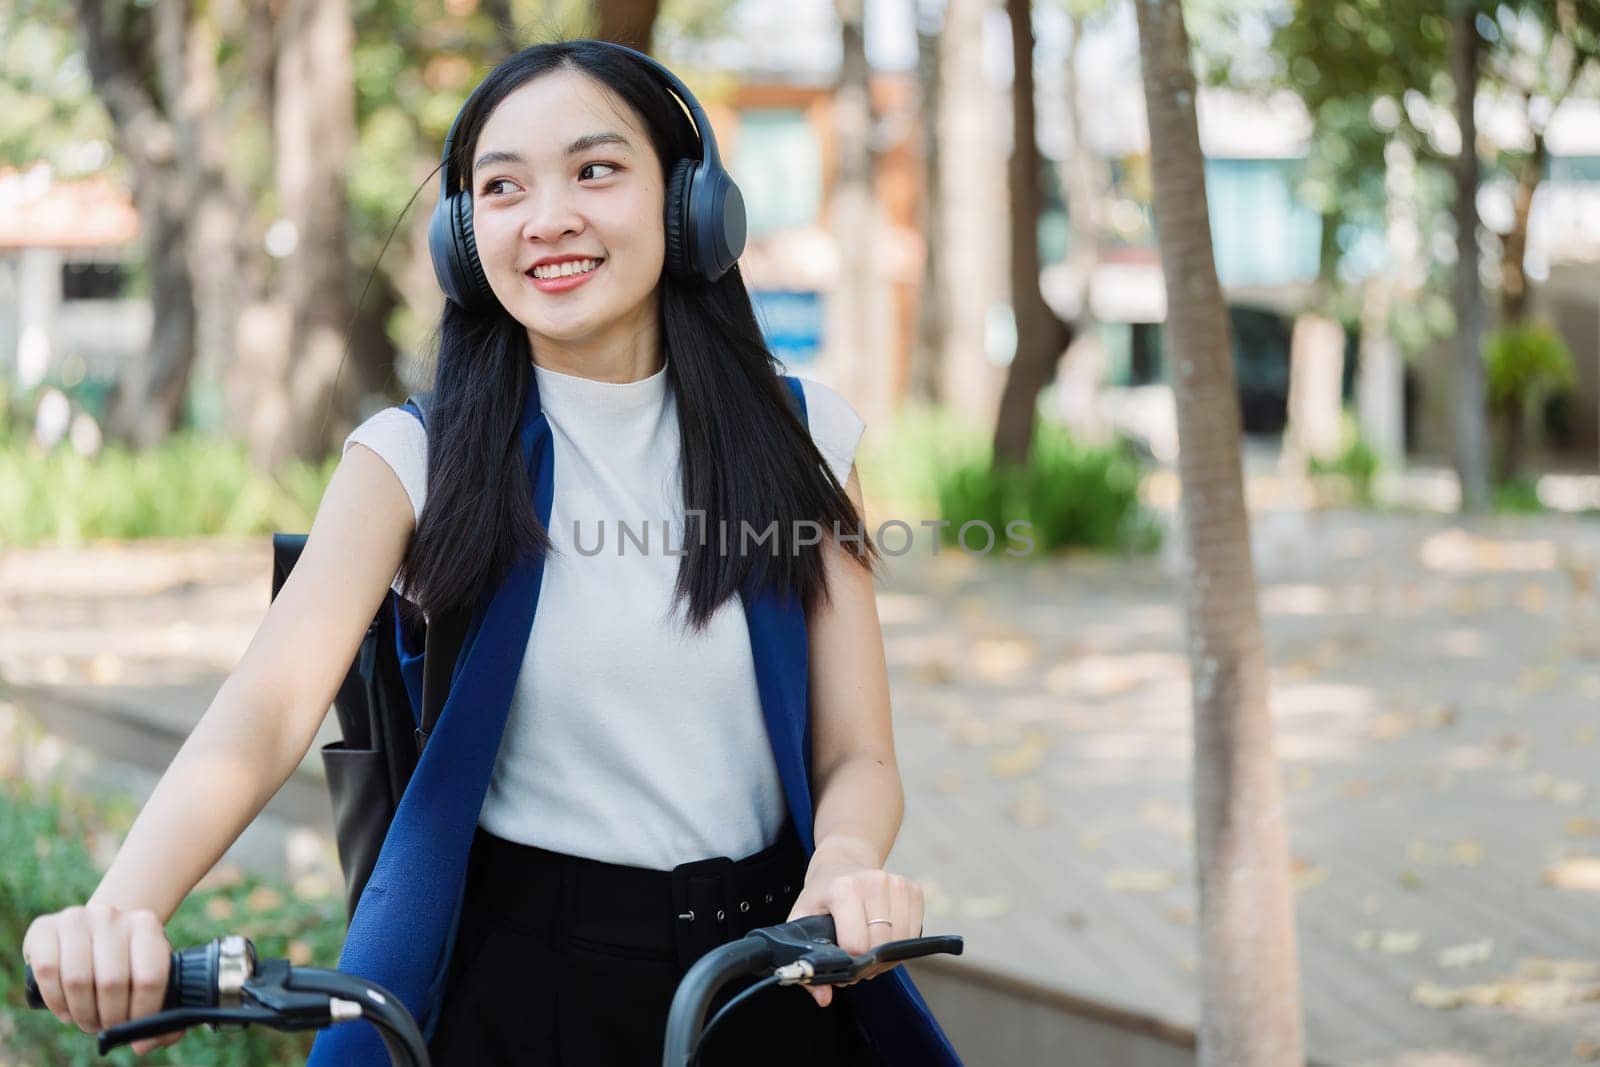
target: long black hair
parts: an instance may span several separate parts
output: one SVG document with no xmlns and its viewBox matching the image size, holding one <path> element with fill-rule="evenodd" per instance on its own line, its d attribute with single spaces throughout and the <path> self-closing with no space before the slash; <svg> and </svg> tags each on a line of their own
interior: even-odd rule
<svg viewBox="0 0 1600 1067">
<path fill-rule="evenodd" d="M 662 271 L 658 319 L 680 426 L 683 488 L 686 522 L 674 600 L 688 598 L 687 623 L 699 631 L 728 597 L 774 587 L 797 594 L 808 613 L 827 594 L 822 548 L 831 545 L 834 529 L 861 540 L 841 540 L 858 563 L 872 570 L 881 559 L 856 510 L 791 407 L 778 361 L 766 347 L 737 264 L 713 284 L 682 283 Z M 469 312 L 447 299 L 438 328 L 435 394 L 429 416 L 426 502 L 399 574 L 411 600 L 431 614 L 474 608 L 492 593 L 516 561 L 553 547 L 535 512 L 516 432 L 532 369 L 527 329 L 497 301 L 484 313 Z M 468 175 L 479 133 L 491 112 L 508 94 L 538 76 L 560 69 L 576 70 L 597 80 L 641 119 L 663 168 L 663 186 L 675 160 L 699 157 L 693 125 L 672 94 L 635 58 L 597 42 L 578 40 L 536 44 L 509 57 L 492 70 L 462 109 L 455 173 Z M 816 536 L 798 523 L 816 521 L 823 532 L 821 544 L 798 544 Z M 756 540 L 776 520 L 776 540 Z M 742 550 L 746 522 L 753 534 Z"/>
</svg>

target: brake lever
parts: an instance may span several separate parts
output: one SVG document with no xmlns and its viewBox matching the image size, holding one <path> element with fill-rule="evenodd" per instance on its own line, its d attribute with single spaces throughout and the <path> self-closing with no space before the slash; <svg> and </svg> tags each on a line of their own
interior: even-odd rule
<svg viewBox="0 0 1600 1067">
<path fill-rule="evenodd" d="M 146 1038 L 157 1037 L 205 1023 L 215 1028 L 220 1025 L 235 1024 L 242 1028 L 254 1023 L 270 1025 L 277 1019 L 275 1013 L 261 1008 L 208 1008 L 197 1007 L 176 1009 L 145 1016 L 106 1028 L 97 1035 L 98 1050 L 102 1056 L 114 1048 Z"/>
<path fill-rule="evenodd" d="M 806 935 L 804 930 L 788 931 L 782 926 L 754 932 L 772 945 L 773 974 L 778 977 L 780 985 L 803 984 L 835 984 L 853 979 L 879 964 L 892 963 L 939 953 L 961 955 L 964 948 L 963 938 L 957 935 L 942 935 L 900 940 L 880 944 L 861 956 L 853 956 L 827 938 Z"/>
</svg>

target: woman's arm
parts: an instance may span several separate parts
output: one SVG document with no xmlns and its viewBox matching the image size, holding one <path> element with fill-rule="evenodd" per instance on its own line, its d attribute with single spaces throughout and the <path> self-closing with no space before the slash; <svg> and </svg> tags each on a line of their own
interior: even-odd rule
<svg viewBox="0 0 1600 1067">
<path fill-rule="evenodd" d="M 837 851 L 868 866 L 881 867 L 893 846 L 903 815 L 903 792 L 894 750 L 887 669 L 872 572 L 851 557 L 849 547 L 824 541 L 829 598 L 808 617 L 815 838 L 818 850 Z M 844 489 L 867 526 L 858 475 L 853 465 Z"/>
<path fill-rule="evenodd" d="M 789 916 L 828 913 L 835 921 L 837 945 L 858 956 L 881 943 L 921 936 L 924 893 L 916 883 L 882 869 L 904 818 L 904 794 L 894 750 L 887 670 L 872 572 L 853 558 L 848 548 L 826 541 L 829 602 L 818 605 L 808 619 L 815 846 L 803 889 Z M 867 526 L 858 475 L 852 466 L 845 489 Z M 822 1007 L 832 1002 L 832 987 L 806 987 Z M 870 979 L 890 967 L 880 966 L 861 975 Z"/>
<path fill-rule="evenodd" d="M 241 658 L 145 803 L 90 902 L 127 909 L 148 908 L 164 922 L 291 775 L 308 751 L 402 558 L 415 522 L 409 498 L 390 466 L 363 445 L 347 451 L 328 486 L 301 555 Z"/>
</svg>

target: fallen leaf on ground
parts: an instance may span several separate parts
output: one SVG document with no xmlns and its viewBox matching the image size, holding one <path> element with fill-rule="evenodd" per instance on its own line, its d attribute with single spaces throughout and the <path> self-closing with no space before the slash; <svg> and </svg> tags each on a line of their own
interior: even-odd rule
<svg viewBox="0 0 1600 1067">
<path fill-rule="evenodd" d="M 1172 888 L 1176 883 L 1176 875 L 1170 870 L 1129 868 L 1111 871 L 1107 877 L 1107 888 L 1115 892 L 1134 893 L 1153 893 L 1164 892 Z"/>
<path fill-rule="evenodd" d="M 993 732 L 991 725 L 985 720 L 972 716 L 966 716 L 957 721 L 953 730 L 954 740 L 959 744 L 972 747 L 982 746 L 991 743 Z"/>
<path fill-rule="evenodd" d="M 1291 858 L 1291 877 L 1294 890 L 1304 891 L 1320 885 L 1327 881 L 1329 875 L 1327 869 L 1298 855 Z"/>
<path fill-rule="evenodd" d="M 1358 932 L 1353 940 L 1355 947 L 1364 951 L 1377 951 L 1385 954 L 1400 955 L 1413 953 L 1420 947 L 1422 940 L 1421 931 L 1403 930 L 1385 930 L 1381 931 L 1363 930 Z"/>
<path fill-rule="evenodd" d="M 994 896 L 961 898 L 958 902 L 957 909 L 960 915 L 971 918 L 997 918 L 1009 914 L 1013 908 L 1010 896 L 1006 894 L 999 894 Z"/>
<path fill-rule="evenodd" d="M 1031 641 L 1007 639 L 980 639 L 972 646 L 970 663 L 981 679 L 992 682 L 1010 682 L 1029 665 L 1035 653 L 1035 647 Z"/>
<path fill-rule="evenodd" d="M 1051 811 L 1044 797 L 1043 790 L 1038 788 L 1024 790 L 1023 795 L 1011 806 L 1010 813 L 1012 819 L 1020 826 L 1033 828 L 1045 825 L 1050 821 Z"/>
<path fill-rule="evenodd" d="M 1453 946 L 1439 951 L 1436 955 L 1436 961 L 1441 968 L 1458 968 L 1468 966 L 1489 959 L 1493 953 L 1494 943 L 1492 937 Z"/>
<path fill-rule="evenodd" d="M 1520 968 L 1518 974 L 1496 981 L 1457 987 L 1449 987 L 1430 982 L 1420 983 L 1412 989 L 1411 999 L 1416 1003 L 1438 1009 L 1451 1009 L 1469 1005 L 1519 1008 L 1524 1009 L 1549 1009 L 1600 1000 L 1600 984 L 1559 974 L 1528 973 Z"/>
<path fill-rule="evenodd" d="M 1555 888 L 1594 892 L 1600 892 L 1600 858 L 1590 857 L 1573 857 L 1544 869 L 1541 875 L 1541 883 Z"/>
<path fill-rule="evenodd" d="M 1021 778 L 1036 771 L 1044 759 L 1047 745 L 1042 735 L 1033 734 L 1028 736 L 1019 746 L 992 754 L 988 761 L 988 768 L 995 777 L 1006 779 Z"/>
<path fill-rule="evenodd" d="M 1151 799 L 1140 806 L 1139 817 L 1146 825 L 1170 834 L 1181 840 L 1191 840 L 1193 832 L 1193 819 L 1188 811 L 1168 801 L 1161 799 Z"/>
</svg>

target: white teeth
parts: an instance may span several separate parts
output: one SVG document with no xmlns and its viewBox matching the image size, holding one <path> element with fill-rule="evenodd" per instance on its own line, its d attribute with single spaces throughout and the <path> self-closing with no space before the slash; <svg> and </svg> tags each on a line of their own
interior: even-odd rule
<svg viewBox="0 0 1600 1067">
<path fill-rule="evenodd" d="M 594 259 L 585 259 L 535 267 L 532 272 L 533 276 L 540 279 L 549 279 L 569 276 L 590 271 L 597 268 L 601 261 Z"/>
</svg>

